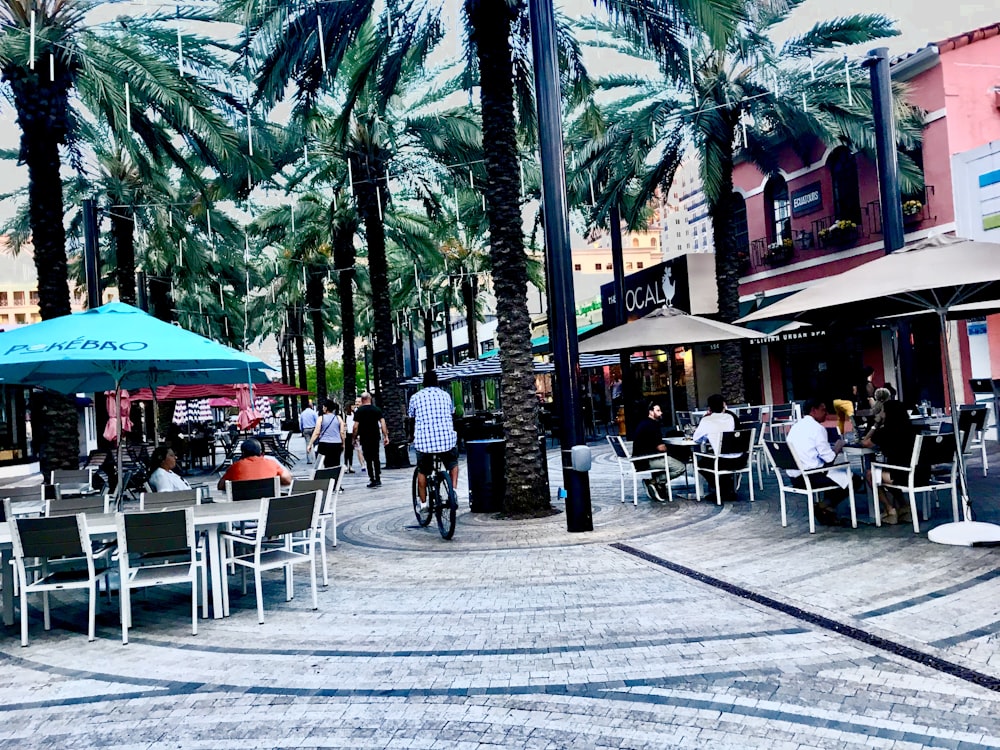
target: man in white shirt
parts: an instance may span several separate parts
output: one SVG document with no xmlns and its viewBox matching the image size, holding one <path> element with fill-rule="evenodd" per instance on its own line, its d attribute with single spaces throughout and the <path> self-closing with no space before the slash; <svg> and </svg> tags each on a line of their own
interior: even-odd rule
<svg viewBox="0 0 1000 750">
<path fill-rule="evenodd" d="M 310 400 L 304 409 L 300 412 L 299 419 L 300 430 L 306 444 L 306 454 L 307 464 L 312 462 L 310 446 L 312 436 L 318 420 L 318 416 Z"/>
<path fill-rule="evenodd" d="M 832 447 L 824 424 L 828 414 L 826 404 L 820 399 L 811 399 L 804 404 L 803 411 L 807 414 L 789 429 L 786 439 L 804 470 L 816 469 L 831 465 L 840 453 L 844 444 L 841 438 Z M 817 518 L 821 523 L 836 524 L 837 520 L 834 510 L 839 502 L 848 496 L 847 486 L 851 479 L 849 467 L 842 465 L 831 469 L 825 474 L 811 474 L 810 481 L 812 487 L 830 487 L 823 494 L 823 502 L 816 504 Z M 805 488 L 805 481 L 800 472 L 788 470 L 788 474 L 795 486 Z"/>
<path fill-rule="evenodd" d="M 708 398 L 709 413 L 703 416 L 692 438 L 696 442 L 708 442 L 713 452 L 717 454 L 720 448 L 722 433 L 735 431 L 737 427 L 735 417 L 726 410 L 725 399 L 719 394 L 714 394 Z M 736 500 L 735 484 L 733 475 L 721 475 L 719 479 L 719 486 L 723 501 Z M 727 454 L 720 457 L 719 469 L 738 468 L 746 464 L 739 454 Z M 715 485 L 715 477 L 711 474 L 701 473 L 712 489 Z M 710 490 L 709 496 L 714 490 Z"/>
</svg>

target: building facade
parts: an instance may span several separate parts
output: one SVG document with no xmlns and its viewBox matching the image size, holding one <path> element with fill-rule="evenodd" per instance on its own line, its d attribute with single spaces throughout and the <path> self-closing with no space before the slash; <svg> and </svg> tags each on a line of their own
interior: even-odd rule
<svg viewBox="0 0 1000 750">
<path fill-rule="evenodd" d="M 740 208 L 734 231 L 742 244 L 741 300 L 748 309 L 759 307 L 826 277 L 867 262 L 884 253 L 877 171 L 873 161 L 842 146 L 817 142 L 805 148 L 805 157 L 788 146 L 779 153 L 780 173 L 769 178 L 748 162 L 737 165 L 733 180 Z M 908 154 L 923 170 L 924 186 L 901 197 L 906 244 L 945 232 L 980 238 L 1000 225 L 1000 167 L 991 143 L 1000 140 L 1000 40 L 1000 23 L 932 44 L 892 62 L 892 80 L 907 83 L 911 101 L 925 112 L 922 147 Z M 876 368 L 876 381 L 893 383 L 906 401 L 928 398 L 937 403 L 944 402 L 939 337 L 935 321 L 911 319 L 832 338 L 820 330 L 798 332 L 760 346 L 760 358 L 747 364 L 762 385 L 761 399 L 772 402 L 835 393 L 865 364 Z M 970 343 L 968 324 L 959 322 L 951 338 L 961 369 L 955 382 L 966 383 L 965 401 L 973 398 L 966 381 L 973 376 L 972 353 L 983 348 Z M 985 326 L 973 325 L 973 330 L 1000 331 L 1000 317 L 991 317 Z M 1000 333 L 992 357 L 1000 366 Z M 978 222 L 978 235 L 969 229 Z M 974 189 L 975 206 L 968 195 Z"/>
</svg>

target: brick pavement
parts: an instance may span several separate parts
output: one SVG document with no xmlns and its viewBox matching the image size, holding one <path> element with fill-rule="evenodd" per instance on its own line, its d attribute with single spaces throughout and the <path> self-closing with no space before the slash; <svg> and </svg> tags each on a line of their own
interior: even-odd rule
<svg viewBox="0 0 1000 750">
<path fill-rule="evenodd" d="M 138 602 L 128 647 L 118 641 L 117 601 L 99 614 L 98 640 L 88 645 L 84 633 L 85 604 L 74 595 L 55 603 L 51 633 L 33 616 L 30 648 L 20 649 L 15 628 L 0 637 L 0 748 L 112 746 L 126 748 L 205 747 L 543 748 L 628 747 L 837 748 L 1000 747 L 997 575 L 994 549 L 940 547 L 904 527 L 822 528 L 809 536 L 803 503 L 793 503 L 789 528 L 781 529 L 772 478 L 755 504 L 620 503 L 614 458 L 598 446 L 592 478 L 595 532 L 568 535 L 564 515 L 515 523 L 461 510 L 454 541 L 443 542 L 434 528 L 418 528 L 409 505 L 410 472 L 385 471 L 382 489 L 366 490 L 364 474 L 348 475 L 339 505 L 339 545 L 330 555 L 331 585 L 321 590 L 319 611 L 310 611 L 306 577 L 299 574 L 296 599 L 286 604 L 277 573 L 265 582 L 266 623 L 258 626 L 252 596 L 233 595 L 231 618 L 201 622 L 197 638 L 187 630 L 184 592 L 156 590 Z M 975 467 L 972 496 L 984 499 L 986 516 L 1000 508 L 993 479 L 984 479 Z M 549 451 L 550 485 L 559 487 L 558 453 Z"/>
</svg>

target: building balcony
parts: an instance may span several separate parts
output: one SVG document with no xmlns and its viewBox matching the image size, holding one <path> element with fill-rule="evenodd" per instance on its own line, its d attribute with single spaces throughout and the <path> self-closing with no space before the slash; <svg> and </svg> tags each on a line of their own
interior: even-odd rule
<svg viewBox="0 0 1000 750">
<path fill-rule="evenodd" d="M 934 222 L 937 218 L 934 208 L 935 200 L 935 189 L 933 185 L 926 185 L 920 195 L 915 197 L 911 196 L 902 201 L 904 232 L 916 231 L 928 222 Z M 868 204 L 865 211 L 868 234 L 882 236 L 882 227 L 881 204 L 878 199 Z"/>
</svg>

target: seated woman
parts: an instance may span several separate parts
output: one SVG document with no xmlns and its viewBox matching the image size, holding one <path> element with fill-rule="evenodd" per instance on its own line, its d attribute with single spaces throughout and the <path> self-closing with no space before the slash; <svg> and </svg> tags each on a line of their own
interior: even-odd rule
<svg viewBox="0 0 1000 750">
<path fill-rule="evenodd" d="M 153 470 L 148 480 L 149 485 L 157 492 L 172 491 L 191 489 L 189 483 L 173 471 L 177 463 L 177 459 L 173 449 L 162 444 L 153 451 L 150 461 L 150 466 Z"/>
<path fill-rule="evenodd" d="M 913 425 L 905 407 L 900 401 L 888 400 L 883 403 L 881 424 L 862 440 L 862 445 L 869 448 L 877 446 L 887 463 L 899 466 L 909 466 L 917 431 Z M 903 502 L 901 494 L 884 486 L 893 483 L 888 471 L 882 470 L 879 489 L 879 500 L 882 506 L 883 519 L 889 524 L 909 521 L 909 505 Z M 869 473 L 868 482 L 872 481 Z M 922 479 L 918 474 L 917 481 Z"/>
</svg>

